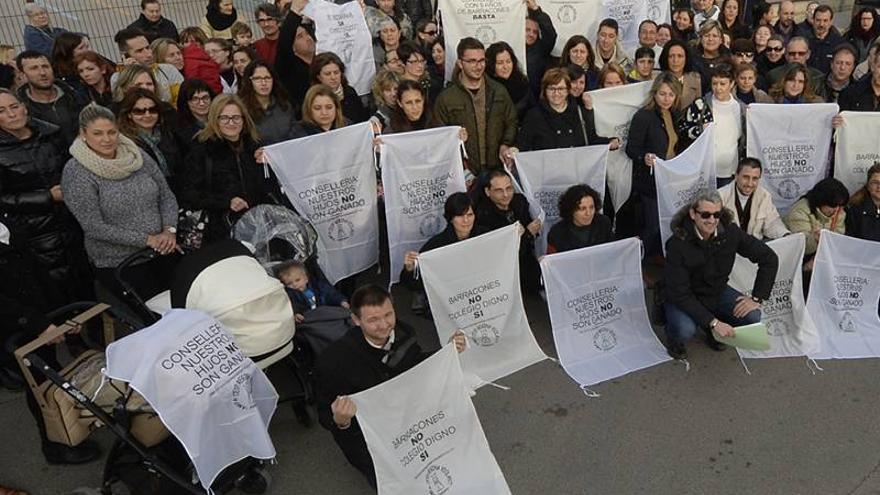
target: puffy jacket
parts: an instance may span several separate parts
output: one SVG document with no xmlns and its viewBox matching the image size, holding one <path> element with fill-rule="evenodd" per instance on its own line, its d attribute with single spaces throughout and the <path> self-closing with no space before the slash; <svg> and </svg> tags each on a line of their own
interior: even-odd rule
<svg viewBox="0 0 880 495">
<path fill-rule="evenodd" d="M 702 240 L 696 235 L 695 226 L 689 215 L 689 207 L 684 207 L 671 221 L 673 235 L 666 243 L 666 262 L 665 269 L 666 299 L 690 316 L 699 326 L 707 327 L 714 318 L 720 296 L 725 289 L 737 254 L 742 256 L 757 264 L 758 268 L 752 292 L 755 297 L 763 299 L 769 298 L 778 267 L 778 259 L 775 253 L 763 242 L 745 233 L 732 221 L 729 210 L 722 209 L 723 214 L 718 224 L 716 235 L 707 240 Z"/>
<path fill-rule="evenodd" d="M 18 244 L 20 248 L 33 254 L 56 283 L 61 284 L 68 303 L 83 294 L 81 284 L 87 280 L 71 280 L 75 274 L 80 275 L 87 272 L 86 261 L 82 245 L 82 236 L 76 221 L 63 203 L 54 202 L 49 191 L 52 187 L 60 184 L 62 170 L 68 158 L 67 147 L 58 127 L 53 124 L 31 118 L 28 124 L 33 133 L 28 139 L 20 140 L 4 131 L 0 131 L 0 213 L 5 224 L 18 233 Z"/>
<path fill-rule="evenodd" d="M 875 241 L 880 241 L 880 211 L 868 195 L 861 201 L 850 205 L 847 209 L 847 214 L 845 220 L 846 235 L 858 238 Z"/>
<path fill-rule="evenodd" d="M 442 91 L 435 102 L 434 114 L 436 119 L 444 125 L 456 125 L 467 128 L 468 138 L 465 144 L 470 170 L 477 176 L 483 169 L 498 168 L 502 166 L 498 153 L 501 145 L 513 146 L 517 130 L 516 108 L 506 90 L 499 84 L 485 76 L 486 104 L 485 112 L 486 130 L 485 142 L 481 142 L 478 132 L 474 105 L 470 91 L 458 80 Z M 485 148 L 485 163 L 481 162 L 480 148 Z"/>
</svg>

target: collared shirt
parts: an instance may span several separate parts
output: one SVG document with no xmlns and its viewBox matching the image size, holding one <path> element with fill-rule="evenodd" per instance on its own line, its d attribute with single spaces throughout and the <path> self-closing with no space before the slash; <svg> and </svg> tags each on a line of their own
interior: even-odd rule
<svg viewBox="0 0 880 495">
<path fill-rule="evenodd" d="M 706 240 L 701 234 L 699 230 L 696 225 L 694 225 L 694 229 L 697 236 L 700 241 L 702 241 Z M 713 234 L 708 238 L 712 239 L 710 238 L 717 236 L 718 231 L 716 226 L 715 232 L 714 230 Z"/>
</svg>

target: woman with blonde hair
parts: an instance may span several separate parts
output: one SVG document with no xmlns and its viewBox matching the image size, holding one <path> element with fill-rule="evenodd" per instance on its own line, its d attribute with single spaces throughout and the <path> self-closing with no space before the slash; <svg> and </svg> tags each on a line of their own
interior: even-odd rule
<svg viewBox="0 0 880 495">
<path fill-rule="evenodd" d="M 183 73 L 185 65 L 182 49 L 176 41 L 166 38 L 159 38 L 150 43 L 150 48 L 153 53 L 156 63 L 163 63 L 170 64 Z"/>
<path fill-rule="evenodd" d="M 121 102 L 129 90 L 136 87 L 156 93 L 157 85 L 155 78 L 152 73 L 147 67 L 140 65 L 131 65 L 126 67 L 120 72 L 118 77 L 115 82 L 115 86 L 112 88 L 113 102 L 117 103 Z"/>
<path fill-rule="evenodd" d="M 401 79 L 398 75 L 390 71 L 381 71 L 376 76 L 373 82 L 372 89 L 372 93 L 373 99 L 376 105 L 376 110 L 371 118 L 371 121 L 379 124 L 381 129 L 385 129 L 388 125 L 397 103 L 398 96 L 397 92 Z"/>
<path fill-rule="evenodd" d="M 343 127 L 348 123 L 342 113 L 341 103 L 338 96 L 329 86 L 322 84 L 315 84 L 306 92 L 302 108 L 302 120 L 294 125 L 292 133 L 294 138 L 309 136 Z"/>
<path fill-rule="evenodd" d="M 269 202 L 269 195 L 264 180 L 263 166 L 258 163 L 255 156 L 260 146 L 256 127 L 243 102 L 237 95 L 222 94 L 213 99 L 204 128 L 196 134 L 194 144 L 186 160 L 186 167 L 182 174 L 180 188 L 180 198 L 183 208 L 206 211 L 208 223 L 206 230 L 208 241 L 228 237 L 231 224 L 250 207 Z"/>
</svg>

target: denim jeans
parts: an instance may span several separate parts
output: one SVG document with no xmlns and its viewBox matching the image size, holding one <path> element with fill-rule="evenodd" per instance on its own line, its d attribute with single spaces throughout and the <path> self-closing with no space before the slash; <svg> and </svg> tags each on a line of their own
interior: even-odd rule
<svg viewBox="0 0 880 495">
<path fill-rule="evenodd" d="M 693 338 L 696 333 L 698 326 L 689 315 L 673 304 L 666 302 L 664 306 L 666 318 L 666 333 L 669 340 L 685 342 Z M 737 300 L 742 294 L 728 286 L 721 294 L 717 308 L 714 314 L 716 318 L 735 327 L 761 322 L 761 313 L 759 309 L 753 310 L 742 318 L 737 318 L 732 315 Z"/>
</svg>

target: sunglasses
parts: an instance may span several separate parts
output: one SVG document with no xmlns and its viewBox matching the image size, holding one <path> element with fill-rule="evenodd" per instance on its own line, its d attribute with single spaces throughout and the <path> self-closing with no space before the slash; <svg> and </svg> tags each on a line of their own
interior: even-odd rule
<svg viewBox="0 0 880 495">
<path fill-rule="evenodd" d="M 770 51 L 777 52 L 782 52 L 784 49 L 785 48 L 781 46 L 777 47 L 769 47 L 769 45 L 766 49 Z"/>
<path fill-rule="evenodd" d="M 148 114 L 156 115 L 158 112 L 156 105 L 151 107 L 143 108 L 133 108 L 130 113 L 137 116 L 144 116 Z"/>
<path fill-rule="evenodd" d="M 716 219 L 720 219 L 722 215 L 722 213 L 720 210 L 716 212 L 711 212 L 701 211 L 695 210 L 695 214 L 696 213 L 703 219 L 710 219 L 708 218 L 713 217 Z"/>
<path fill-rule="evenodd" d="M 436 30 L 427 30 L 429 31 L 424 31 L 424 34 L 431 36 L 435 35 L 439 32 Z"/>
</svg>

